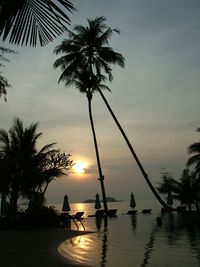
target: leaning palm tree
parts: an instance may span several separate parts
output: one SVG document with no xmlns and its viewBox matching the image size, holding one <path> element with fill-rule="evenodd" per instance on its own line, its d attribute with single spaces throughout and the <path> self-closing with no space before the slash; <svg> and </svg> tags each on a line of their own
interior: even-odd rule
<svg viewBox="0 0 200 267">
<path fill-rule="evenodd" d="M 100 88 L 97 88 L 105 104 L 109 111 L 117 126 L 125 140 L 126 144 L 127 144 L 130 151 L 138 166 L 143 176 L 151 190 L 156 198 L 163 207 L 167 210 L 173 210 L 173 208 L 168 205 L 160 196 L 152 184 L 149 178 L 136 153 L 128 138 L 119 121 L 115 115 L 108 102 L 105 97 Z"/>
<path fill-rule="evenodd" d="M 196 172 L 200 173 L 200 142 L 196 142 L 192 144 L 191 144 L 188 149 L 189 154 L 192 154 L 192 156 L 188 159 L 187 164 L 188 166 L 195 165 L 195 168 Z M 200 132 L 200 128 L 199 129 L 198 127 L 197 132 Z"/>
<path fill-rule="evenodd" d="M 114 32 L 120 33 L 117 29 L 112 29 L 105 24 L 105 17 L 100 17 L 93 20 L 88 20 L 88 26 L 86 27 L 79 25 L 74 27 L 74 31 L 69 31 L 69 38 L 64 40 L 61 44 L 55 48 L 54 53 L 57 54 L 63 53 L 64 55 L 55 61 L 54 68 L 61 67 L 62 73 L 58 81 L 66 81 L 70 80 L 71 75 L 81 66 L 79 65 L 84 65 L 91 73 L 99 75 L 103 72 L 108 75 L 110 82 L 113 78 L 112 73 L 111 64 L 117 64 L 123 68 L 125 59 L 120 53 L 116 53 L 111 47 L 107 46 L 109 40 Z M 141 171 L 147 183 L 155 196 L 161 204 L 163 206 L 167 209 L 171 209 L 161 198 L 149 180 L 148 176 L 138 158 L 133 148 L 120 124 L 111 108 L 101 90 L 101 88 L 96 88 L 99 92 L 111 115 L 115 121 L 129 148 Z"/>
<path fill-rule="evenodd" d="M 54 1 L 50 0 L 8 0 L 0 0 L 0 35 L 5 40 L 9 38 L 10 43 L 25 45 L 29 42 L 30 46 L 36 46 L 38 38 L 41 46 L 46 45 L 50 41 L 51 41 L 57 36 L 63 33 L 70 21 L 69 17 L 67 16 L 65 12 L 71 12 L 75 9 L 73 4 L 67 0 L 58 0 Z"/>
</svg>

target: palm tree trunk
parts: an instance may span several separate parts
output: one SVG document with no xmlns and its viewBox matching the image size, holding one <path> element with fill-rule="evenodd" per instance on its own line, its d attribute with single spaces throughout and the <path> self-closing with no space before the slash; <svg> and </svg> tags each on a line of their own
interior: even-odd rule
<svg viewBox="0 0 200 267">
<path fill-rule="evenodd" d="M 100 89 L 98 87 L 98 90 L 100 94 L 110 113 L 118 127 L 128 146 L 141 172 L 150 188 L 156 198 L 165 209 L 170 210 L 175 210 L 166 203 L 163 200 L 153 186 L 150 181 L 147 174 L 144 169 L 137 156 L 123 129 L 120 124 L 112 110 L 105 97 Z"/>
<path fill-rule="evenodd" d="M 15 218 L 15 216 L 17 212 L 18 208 L 17 204 L 18 198 L 18 189 L 16 185 L 12 190 L 12 191 L 10 195 L 11 195 L 10 200 L 10 212 L 12 217 Z"/>
<path fill-rule="evenodd" d="M 104 206 L 105 213 L 107 214 L 108 212 L 108 210 L 106 196 L 104 185 L 104 177 L 102 173 L 101 165 L 100 160 L 98 149 L 97 141 L 95 131 L 93 120 L 92 113 L 91 105 L 92 93 L 87 93 L 88 102 L 89 114 L 90 121 L 92 130 L 93 137 L 95 149 L 96 155 L 97 163 L 99 174 L 99 178 L 101 186 L 103 202 Z"/>
</svg>

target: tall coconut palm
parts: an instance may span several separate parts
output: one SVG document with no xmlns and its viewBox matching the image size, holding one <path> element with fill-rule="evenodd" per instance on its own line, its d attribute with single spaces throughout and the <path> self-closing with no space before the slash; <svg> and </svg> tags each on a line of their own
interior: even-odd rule
<svg viewBox="0 0 200 267">
<path fill-rule="evenodd" d="M 55 61 L 54 68 L 61 67 L 62 73 L 58 81 L 66 81 L 70 80 L 71 75 L 79 68 L 84 65 L 91 73 L 100 75 L 103 72 L 108 75 L 110 82 L 113 78 L 112 73 L 111 64 L 117 64 L 123 68 L 125 59 L 120 53 L 116 53 L 110 46 L 106 46 L 114 31 L 120 33 L 117 29 L 112 29 L 105 24 L 105 17 L 100 17 L 93 20 L 88 20 L 88 26 L 86 27 L 79 25 L 74 28 L 74 32 L 69 32 L 69 38 L 64 40 L 61 44 L 55 48 L 54 53 L 57 54 L 63 53 L 64 55 Z M 147 183 L 155 196 L 161 204 L 163 206 L 168 209 L 171 209 L 161 198 L 149 180 L 148 176 L 138 158 L 133 148 L 120 124 L 111 108 L 101 90 L 101 88 L 96 88 L 99 92 L 111 115 L 115 121 L 129 148 L 141 171 Z"/>
<path fill-rule="evenodd" d="M 188 149 L 188 151 L 191 156 L 192 153 L 192 156 L 188 159 L 187 164 L 188 166 L 195 165 L 195 168 L 196 172 L 200 173 L 200 142 L 196 142 L 192 144 L 191 144 Z M 197 132 L 200 132 L 200 128 L 199 129 L 198 127 Z"/>
<path fill-rule="evenodd" d="M 73 4 L 67 0 L 36 0 L 0 0 L 0 36 L 2 36 L 5 41 L 8 37 L 10 43 L 25 45 L 29 42 L 30 46 L 37 46 L 38 38 L 41 46 L 45 45 L 59 35 L 65 30 L 67 25 L 69 25 L 70 21 L 69 17 L 66 15 L 66 11 L 71 12 L 75 9 Z"/>
<path fill-rule="evenodd" d="M 83 68 L 78 71 L 74 72 L 71 76 L 72 77 L 68 79 L 65 84 L 67 86 L 75 85 L 76 88 L 82 93 L 86 94 L 86 95 L 88 102 L 89 117 L 92 131 L 95 150 L 96 156 L 99 175 L 99 178 L 101 186 L 103 202 L 104 204 L 104 208 L 105 212 L 108 212 L 108 208 L 106 198 L 106 194 L 104 184 L 104 178 L 102 170 L 99 152 L 94 123 L 92 113 L 92 107 L 91 103 L 93 95 L 98 89 L 105 89 L 110 90 L 106 85 L 102 84 L 101 85 L 101 81 L 107 79 L 102 75 L 91 75 L 91 73 L 87 68 Z"/>
<path fill-rule="evenodd" d="M 111 64 L 117 64 L 122 67 L 124 67 L 124 62 L 125 60 L 122 54 L 115 52 L 111 47 L 107 46 L 109 40 L 114 32 L 120 32 L 116 29 L 112 29 L 105 24 L 106 19 L 103 17 L 98 17 L 93 20 L 88 19 L 88 26 L 77 25 L 73 29 L 73 31 L 68 31 L 69 38 L 64 40 L 63 42 L 54 49 L 54 53 L 57 54 L 63 53 L 64 55 L 55 61 L 54 68 L 61 67 L 62 73 L 58 81 L 67 81 L 70 77 L 73 72 L 77 70 L 80 66 L 88 69 L 91 73 L 91 75 L 99 75 L 103 72 L 108 75 L 110 82 L 113 78 L 112 73 Z"/>
<path fill-rule="evenodd" d="M 93 135 L 100 180 L 105 211 L 108 211 L 104 187 L 104 177 L 102 173 L 97 144 L 96 137 L 92 115 L 91 104 L 92 96 L 94 91 L 101 88 L 100 84 L 101 80 L 105 80 L 106 77 L 102 75 L 102 69 L 109 79 L 109 80 L 113 80 L 111 64 L 117 64 L 124 68 L 124 57 L 120 54 L 114 51 L 111 47 L 107 46 L 108 42 L 114 31 L 119 32 L 115 29 L 112 29 L 105 24 L 105 17 L 99 17 L 93 20 L 88 20 L 88 26 L 85 27 L 81 25 L 75 26 L 73 31 L 68 31 L 69 35 L 69 38 L 64 40 L 61 44 L 55 48 L 54 53 L 57 54 L 64 53 L 64 55 L 55 61 L 54 68 L 61 67 L 62 73 L 58 81 L 64 81 L 67 86 L 73 83 L 82 90 L 82 85 L 87 95 L 90 119 Z M 82 84 L 80 88 L 80 80 Z"/>
</svg>

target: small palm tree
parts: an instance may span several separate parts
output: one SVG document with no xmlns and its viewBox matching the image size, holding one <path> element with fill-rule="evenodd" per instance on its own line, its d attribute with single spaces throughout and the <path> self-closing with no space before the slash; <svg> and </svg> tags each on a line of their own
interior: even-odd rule
<svg viewBox="0 0 200 267">
<path fill-rule="evenodd" d="M 192 156 L 188 159 L 187 164 L 188 166 L 195 165 L 195 168 L 196 172 L 200 173 L 200 142 L 196 142 L 192 144 L 191 144 L 188 149 L 189 154 L 192 154 Z M 198 127 L 197 132 L 200 132 L 200 128 L 199 129 Z"/>
<path fill-rule="evenodd" d="M 160 193 L 166 194 L 168 193 L 172 193 L 173 197 L 173 198 L 178 200 L 183 204 L 187 205 L 189 210 L 191 210 L 192 203 L 196 205 L 197 210 L 199 210 L 199 203 L 200 183 L 200 179 L 195 173 L 190 171 L 191 170 L 187 169 L 183 170 L 183 171 L 180 179 L 174 179 L 170 174 L 166 173 L 165 172 L 162 176 L 162 181 L 158 189 Z"/>
<path fill-rule="evenodd" d="M 68 157 L 62 157 L 62 154 L 56 153 L 52 148 L 54 143 L 44 146 L 41 150 L 37 151 L 36 145 L 39 138 L 42 134 L 41 132 L 37 132 L 38 123 L 32 124 L 28 127 L 24 128 L 22 121 L 18 118 L 14 120 L 14 123 L 8 133 L 5 129 L 0 129 L 0 192 L 5 192 L 8 196 L 10 200 L 10 211 L 12 215 L 15 215 L 17 211 L 17 201 L 20 195 L 24 195 L 29 196 L 32 191 L 36 192 L 36 188 L 41 186 L 46 182 L 47 187 L 54 177 L 57 177 L 61 175 L 64 168 L 70 166 L 71 162 Z M 60 159 L 57 158 L 61 155 Z M 67 162 L 64 160 L 67 159 Z"/>
<path fill-rule="evenodd" d="M 59 35 L 66 29 L 66 25 L 69 25 L 70 21 L 69 17 L 66 15 L 65 11 L 71 12 L 75 9 L 73 4 L 67 0 L 58 0 L 54 1 L 50 0 L 42 0 L 38 1 L 34 0 L 0 0 L 0 35 L 5 41 L 9 36 L 9 42 L 15 44 L 28 45 L 28 41 L 31 46 L 36 46 L 38 38 L 41 46 L 45 45 Z M 59 7 L 60 4 L 64 10 Z"/>
</svg>

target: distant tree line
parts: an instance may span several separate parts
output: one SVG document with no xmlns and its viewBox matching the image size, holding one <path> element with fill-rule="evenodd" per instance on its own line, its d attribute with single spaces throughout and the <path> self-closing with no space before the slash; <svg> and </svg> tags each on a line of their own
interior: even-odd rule
<svg viewBox="0 0 200 267">
<path fill-rule="evenodd" d="M 166 172 L 162 174 L 162 181 L 159 186 L 158 188 L 159 192 L 164 194 L 171 193 L 173 198 L 179 200 L 181 204 L 186 205 L 188 208 L 190 212 L 193 204 L 195 206 L 197 211 L 199 211 L 200 209 L 200 142 L 195 142 L 188 147 L 188 152 L 190 156 L 186 164 L 186 169 L 184 169 L 179 179 L 174 179 L 170 173 Z M 200 128 L 198 128 L 197 131 L 200 132 Z"/>
<path fill-rule="evenodd" d="M 39 150 L 37 148 L 37 144 L 39 137 L 41 137 L 42 133 L 37 131 L 38 123 L 31 124 L 29 127 L 24 127 L 22 122 L 18 117 L 14 121 L 13 125 L 8 132 L 4 129 L 0 129 L 0 193 L 4 193 L 7 197 L 9 208 L 8 213 L 14 216 L 18 210 L 18 201 L 20 197 L 25 198 L 29 200 L 29 209 L 40 207 L 43 205 L 45 198 L 45 194 L 49 184 L 56 178 L 66 174 L 66 172 L 73 164 L 70 155 L 53 148 L 55 143 L 48 144 L 44 146 Z"/>
</svg>

